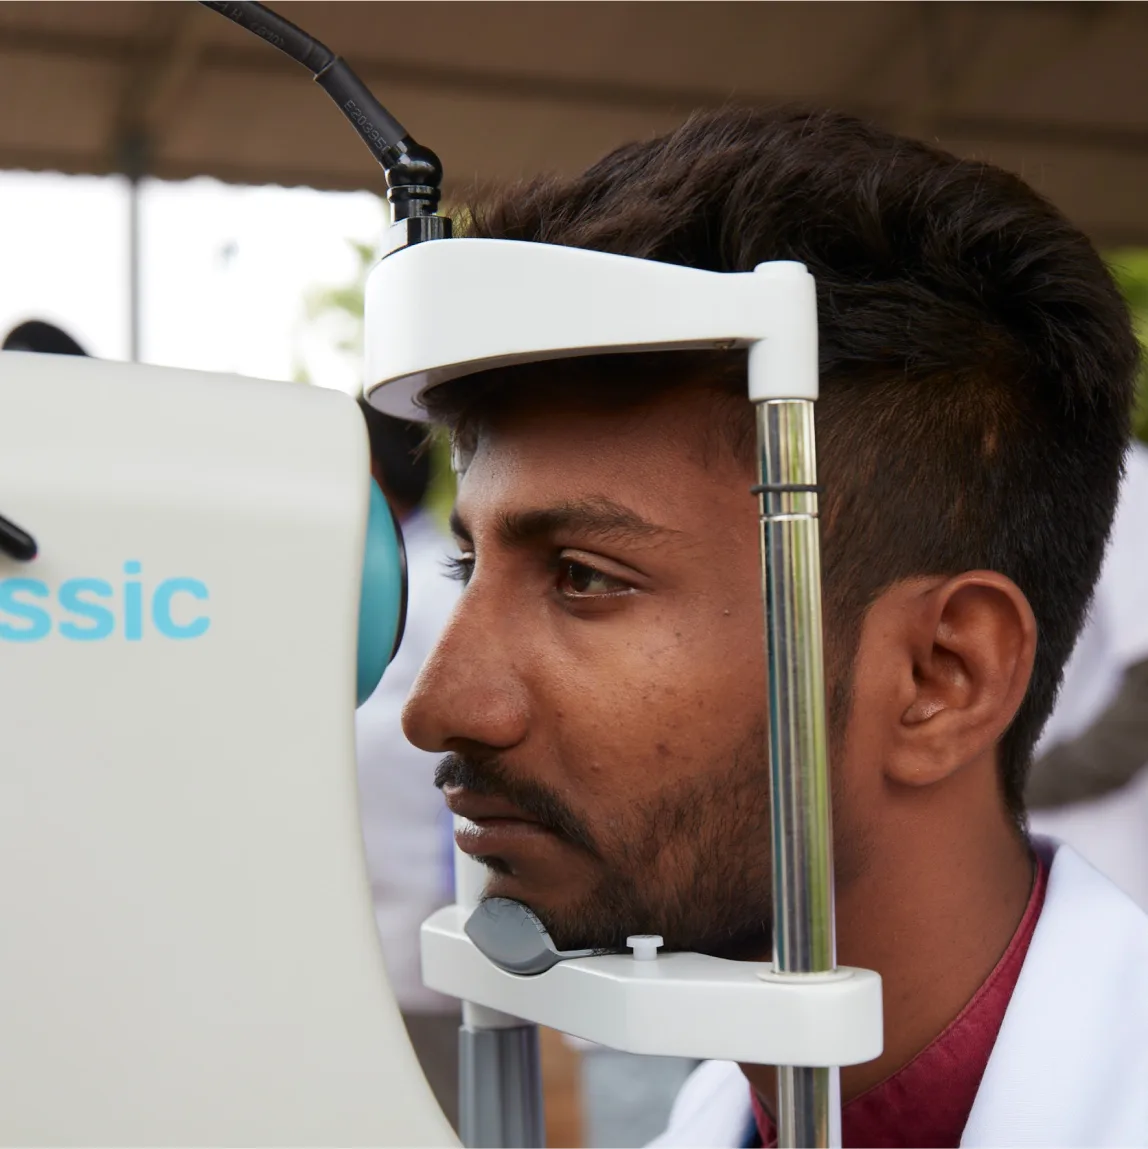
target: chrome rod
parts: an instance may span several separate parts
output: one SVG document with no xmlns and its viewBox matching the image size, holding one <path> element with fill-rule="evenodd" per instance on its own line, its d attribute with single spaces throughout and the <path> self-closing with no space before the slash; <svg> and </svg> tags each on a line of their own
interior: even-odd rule
<svg viewBox="0 0 1148 1149">
<path fill-rule="evenodd" d="M 513 1027 L 476 1029 L 464 1024 L 460 1031 L 460 1140 L 469 1149 L 539 1149 L 545 1145 L 544 1111 L 541 1080 L 538 1027 L 532 1024 Z"/>
<path fill-rule="evenodd" d="M 777 1127 L 779 1147 L 812 1146 L 829 1146 L 835 1142 L 831 1133 L 833 1118 L 831 1107 L 834 1100 L 831 1087 L 831 1074 L 836 1071 L 826 1068 L 791 1067 L 778 1067 L 778 1114 Z"/>
<path fill-rule="evenodd" d="M 767 400 L 757 404 L 763 595 L 766 619 L 773 879 L 773 953 L 776 972 L 798 976 L 832 971 L 836 964 L 834 921 L 832 843 L 822 622 L 819 524 L 813 402 L 806 400 Z M 829 1068 L 778 1067 L 778 1145 L 785 1148 L 827 1146 L 839 1121 L 830 1114 L 835 1100 Z"/>
</svg>

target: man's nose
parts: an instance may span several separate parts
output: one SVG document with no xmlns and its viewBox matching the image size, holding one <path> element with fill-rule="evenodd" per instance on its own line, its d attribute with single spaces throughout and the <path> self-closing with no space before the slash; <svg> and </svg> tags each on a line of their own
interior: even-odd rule
<svg viewBox="0 0 1148 1149">
<path fill-rule="evenodd" d="M 498 750 L 507 750 L 525 739 L 529 720 L 528 693 L 514 666 L 513 652 L 507 642 L 508 621 L 504 611 L 488 615 L 470 588 L 461 598 L 447 626 L 415 682 L 403 711 L 403 730 L 410 743 L 430 753 L 456 749 L 460 743 L 475 743 Z"/>
</svg>

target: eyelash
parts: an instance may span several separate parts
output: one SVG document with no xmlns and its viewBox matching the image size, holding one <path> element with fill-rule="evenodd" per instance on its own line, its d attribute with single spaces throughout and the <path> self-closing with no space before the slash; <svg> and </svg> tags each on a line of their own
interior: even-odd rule
<svg viewBox="0 0 1148 1149">
<path fill-rule="evenodd" d="M 474 561 L 473 557 L 467 556 L 447 556 L 444 561 L 446 577 L 454 581 L 460 582 L 466 585 L 473 571 Z"/>
<path fill-rule="evenodd" d="M 568 598 L 604 598 L 617 593 L 624 593 L 631 588 L 626 587 L 622 580 L 583 561 L 559 556 L 551 565 L 557 574 L 575 567 L 579 567 L 609 581 L 618 583 L 626 589 L 619 591 L 612 591 L 597 595 L 569 595 Z M 475 562 L 473 555 L 449 556 L 445 559 L 446 574 L 448 578 L 466 585 L 472 576 Z"/>
</svg>

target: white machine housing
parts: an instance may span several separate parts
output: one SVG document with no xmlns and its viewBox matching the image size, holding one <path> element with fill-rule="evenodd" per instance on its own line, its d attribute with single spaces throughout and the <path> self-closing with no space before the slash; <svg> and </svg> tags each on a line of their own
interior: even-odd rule
<svg viewBox="0 0 1148 1149">
<path fill-rule="evenodd" d="M 235 1146 L 458 1144 L 414 1058 L 382 967 L 358 819 L 353 725 L 358 607 L 368 503 L 369 451 L 362 416 L 350 397 L 308 386 L 42 355 L 0 354 L 0 511 L 34 535 L 41 551 L 32 563 L 0 562 L 0 1145 Z"/>
</svg>

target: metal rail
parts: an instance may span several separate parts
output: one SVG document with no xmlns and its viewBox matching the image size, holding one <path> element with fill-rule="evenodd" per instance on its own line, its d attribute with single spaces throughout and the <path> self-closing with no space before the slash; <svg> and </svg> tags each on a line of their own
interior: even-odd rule
<svg viewBox="0 0 1148 1149">
<path fill-rule="evenodd" d="M 804 977 L 833 971 L 836 967 L 831 819 L 821 604 L 820 546 L 813 402 L 806 400 L 767 400 L 757 404 L 763 595 L 766 619 L 773 875 L 774 963 L 777 974 Z M 778 1068 L 777 1121 L 780 1147 L 829 1147 L 839 1127 L 832 1069 L 788 1066 Z"/>
</svg>

